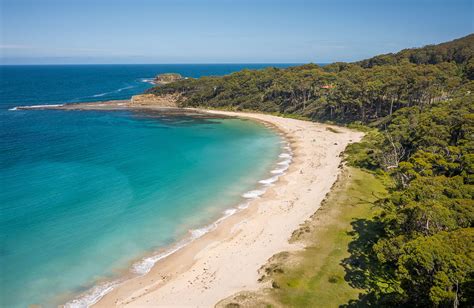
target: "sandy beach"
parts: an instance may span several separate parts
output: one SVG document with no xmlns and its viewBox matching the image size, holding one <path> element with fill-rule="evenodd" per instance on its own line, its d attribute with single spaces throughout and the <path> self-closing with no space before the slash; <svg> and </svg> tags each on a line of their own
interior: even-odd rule
<svg viewBox="0 0 474 308">
<path fill-rule="evenodd" d="M 199 116 L 209 115 L 239 117 L 262 122 L 279 131 L 289 143 L 293 155 L 292 162 L 286 172 L 260 197 L 252 200 L 247 208 L 238 212 L 217 224 L 216 228 L 165 258 L 159 260 L 147 274 L 125 280 L 99 300 L 93 307 L 213 307 L 219 302 L 239 292 L 256 290 L 269 285 L 258 281 L 262 274 L 258 272 L 272 256 L 280 252 L 302 249 L 302 244 L 290 244 L 289 240 L 293 232 L 316 212 L 341 171 L 341 154 L 349 143 L 358 142 L 364 134 L 346 128 L 258 113 L 236 112 L 170 107 L 148 103 L 138 105 L 127 101 L 108 101 L 64 105 L 19 107 L 21 109 L 99 110 L 135 110 L 139 112 L 152 111 L 195 114 Z"/>
<path fill-rule="evenodd" d="M 206 111 L 213 114 L 241 117 L 265 122 L 274 126 L 284 134 L 290 143 L 293 153 L 293 161 L 286 173 L 261 197 L 251 202 L 248 208 L 233 215 L 222 222 L 215 229 L 168 257 L 157 262 L 148 274 L 125 281 L 97 302 L 93 307 L 125 307 L 168 306 L 211 307 L 221 300 L 237 292 L 248 290 L 255 290 L 263 286 L 258 280 L 260 276 L 259 269 L 271 257 L 278 252 L 299 249 L 303 247 L 287 242 L 293 231 L 316 211 L 340 173 L 341 153 L 349 143 L 358 141 L 362 137 L 361 133 L 338 127 L 328 130 L 328 125 L 262 114 L 219 111 Z"/>
</svg>

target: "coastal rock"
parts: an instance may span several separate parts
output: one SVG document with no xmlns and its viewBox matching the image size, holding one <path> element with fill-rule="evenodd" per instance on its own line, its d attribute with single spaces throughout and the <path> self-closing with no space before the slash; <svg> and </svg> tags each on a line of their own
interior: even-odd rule
<svg viewBox="0 0 474 308">
<path fill-rule="evenodd" d="M 163 73 L 165 74 L 161 74 L 157 75 L 153 81 L 153 83 L 160 85 L 162 85 L 177 81 L 184 79 L 180 74 L 176 73 Z"/>
<path fill-rule="evenodd" d="M 131 106 L 148 106 L 165 107 L 169 107 L 174 108 L 178 107 L 177 103 L 179 99 L 180 95 L 178 94 L 155 95 L 153 94 L 142 94 L 138 95 L 132 96 L 131 101 Z"/>
</svg>

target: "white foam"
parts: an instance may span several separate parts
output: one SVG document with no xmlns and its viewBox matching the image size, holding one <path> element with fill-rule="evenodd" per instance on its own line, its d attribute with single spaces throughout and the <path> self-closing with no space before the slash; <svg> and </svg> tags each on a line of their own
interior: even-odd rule
<svg viewBox="0 0 474 308">
<path fill-rule="evenodd" d="M 192 241 L 192 237 L 191 239 L 184 240 L 175 245 L 174 247 L 162 253 L 148 257 L 147 257 L 136 263 L 132 265 L 132 272 L 133 272 L 140 275 L 144 275 L 149 272 L 156 262 L 157 262 L 173 254 L 181 249 L 187 245 Z"/>
<path fill-rule="evenodd" d="M 154 84 L 154 79 L 152 78 L 142 78 L 141 81 L 142 82 L 153 84 Z"/>
<path fill-rule="evenodd" d="M 63 104 L 47 104 L 43 105 L 39 105 L 23 106 L 17 106 L 9 109 L 9 110 L 14 111 L 20 109 L 37 109 L 46 108 L 57 107 L 61 107 L 65 105 Z"/>
<path fill-rule="evenodd" d="M 218 219 L 214 222 L 202 228 L 190 230 L 190 237 L 182 240 L 169 249 L 165 251 L 149 257 L 144 258 L 132 265 L 131 271 L 139 275 L 145 275 L 150 271 L 157 262 L 171 255 L 180 250 L 195 240 L 203 236 L 213 230 L 224 220 L 241 210 L 248 208 L 250 201 L 239 204 L 237 208 L 228 209 L 223 212 L 223 216 Z M 114 282 L 105 283 L 95 287 L 85 294 L 65 304 L 65 307 L 70 308 L 86 308 L 98 302 L 103 296 L 112 291 L 114 287 L 120 283 L 120 281 L 112 281 Z M 269 178 L 259 181 L 259 183 L 268 186 L 277 181 L 282 174 L 287 170 L 292 160 L 291 154 L 287 153 L 280 153 L 279 158 L 288 158 L 276 164 L 284 167 L 270 171 L 273 174 L 278 174 Z M 257 198 L 265 193 L 267 189 L 258 189 L 244 193 L 241 197 L 248 199 L 253 199 Z M 292 151 L 288 146 L 288 150 Z"/>
<path fill-rule="evenodd" d="M 38 108 L 53 107 L 61 107 L 65 105 L 63 104 L 50 104 L 48 105 L 38 105 L 28 106 L 28 108 Z"/>
<path fill-rule="evenodd" d="M 133 88 L 135 86 L 128 86 L 126 87 L 121 88 L 115 91 L 120 92 L 124 90 Z"/>
<path fill-rule="evenodd" d="M 193 240 L 201 237 L 215 228 L 214 224 L 212 224 L 205 227 L 193 230 L 190 231 L 191 235 L 191 236 Z"/>
<path fill-rule="evenodd" d="M 269 185 L 277 181 L 279 177 L 280 176 L 274 176 L 267 179 L 261 180 L 259 182 L 260 184 Z"/>
<path fill-rule="evenodd" d="M 205 227 L 193 230 L 190 231 L 192 240 L 199 238 L 213 230 L 217 227 L 219 223 L 236 213 L 238 210 L 234 208 L 230 208 L 232 209 L 228 209 L 223 212 L 224 215 L 218 219 L 213 223 Z"/>
<path fill-rule="evenodd" d="M 198 229 L 190 230 L 190 237 L 179 242 L 170 249 L 163 252 L 143 259 L 133 264 L 131 270 L 134 273 L 140 275 L 145 275 L 150 271 L 157 262 L 171 255 L 180 250 L 195 240 L 203 236 L 216 228 L 219 223 L 241 210 L 249 206 L 247 202 L 243 204 L 239 205 L 238 209 L 234 208 L 228 209 L 223 212 L 223 216 L 221 217 L 213 223 Z M 71 308 L 88 308 L 96 303 L 116 286 L 121 283 L 118 280 L 98 285 L 94 287 L 84 294 L 72 300 L 64 305 L 64 307 Z"/>
<path fill-rule="evenodd" d="M 236 209 L 232 208 L 233 209 L 228 209 L 224 211 L 224 216 L 217 221 L 220 221 L 224 219 L 227 218 L 232 215 L 236 213 L 237 211 Z"/>
<path fill-rule="evenodd" d="M 238 206 L 238 209 L 242 210 L 247 208 L 249 207 L 249 203 L 247 202 L 245 203 L 243 203 Z"/>
<path fill-rule="evenodd" d="M 143 275 L 149 272 L 155 263 L 173 254 L 189 244 L 195 240 L 203 236 L 216 228 L 220 222 L 221 222 L 237 212 L 237 209 L 231 208 L 233 209 L 228 209 L 223 212 L 224 215 L 217 220 L 213 223 L 206 226 L 198 229 L 190 230 L 190 238 L 183 240 L 170 249 L 166 251 L 153 256 L 147 257 L 136 263 L 132 265 L 132 272 L 137 273 L 135 274 Z"/>
<path fill-rule="evenodd" d="M 114 287 L 120 283 L 119 281 L 115 281 L 109 282 L 93 287 L 90 291 L 83 295 L 68 302 L 63 306 L 66 308 L 87 308 L 98 302 L 101 298 L 111 291 L 112 291 Z"/>
<path fill-rule="evenodd" d="M 100 97 L 104 96 L 108 94 L 117 93 L 127 89 L 133 88 L 135 86 L 125 86 L 127 87 L 120 88 L 116 90 L 108 92 L 101 93 L 93 95 L 92 97 Z"/>
<path fill-rule="evenodd" d="M 102 93 L 91 96 L 94 97 L 101 97 L 107 95 L 105 94 L 109 94 L 113 92 L 104 92 L 106 93 Z"/>
<path fill-rule="evenodd" d="M 238 210 L 239 209 L 232 208 L 224 211 L 224 215 L 211 225 L 214 227 L 207 232 L 214 230 L 213 229 L 217 227 L 217 225 L 223 221 L 224 220 L 236 213 Z"/>
<path fill-rule="evenodd" d="M 243 194 L 242 197 L 249 199 L 257 198 L 258 197 L 264 194 L 266 192 L 263 190 L 251 190 L 253 191 L 249 191 Z"/>
<path fill-rule="evenodd" d="M 284 160 L 282 161 L 277 163 L 277 165 L 289 165 L 291 163 L 291 159 L 286 159 L 288 160 Z"/>
</svg>

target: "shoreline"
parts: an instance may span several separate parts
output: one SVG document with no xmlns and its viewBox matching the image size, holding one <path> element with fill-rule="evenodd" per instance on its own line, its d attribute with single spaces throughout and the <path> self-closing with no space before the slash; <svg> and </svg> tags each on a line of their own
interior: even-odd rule
<svg viewBox="0 0 474 308">
<path fill-rule="evenodd" d="M 330 190 L 337 177 L 341 160 L 339 156 L 349 142 L 359 140 L 363 135 L 340 127 L 340 133 L 334 133 L 326 130 L 326 125 L 260 114 L 242 113 L 204 110 L 212 114 L 236 116 L 273 123 L 286 134 L 294 154 L 292 163 L 285 174 L 259 198 L 252 201 L 248 208 L 229 217 L 213 230 L 176 252 L 172 256 L 158 261 L 148 274 L 127 281 L 119 285 L 97 302 L 93 307 L 131 307 L 180 305 L 185 306 L 213 306 L 221 300 L 241 291 L 258 289 L 265 285 L 258 282 L 260 268 L 275 254 L 282 251 L 301 249 L 301 245 L 288 243 L 291 234 L 319 208 L 321 202 Z"/>
<path fill-rule="evenodd" d="M 294 231 L 312 215 L 316 212 L 325 196 L 330 190 L 340 171 L 341 153 L 349 143 L 359 141 L 364 134 L 337 126 L 337 132 L 327 129 L 330 125 L 279 117 L 265 114 L 208 110 L 189 108 L 188 111 L 213 115 L 237 117 L 259 121 L 274 127 L 284 134 L 293 153 L 293 161 L 283 175 L 260 196 L 249 201 L 249 206 L 228 216 L 217 224 L 208 232 L 158 260 L 148 273 L 121 281 L 108 289 L 103 290 L 108 294 L 96 294 L 99 299 L 93 307 L 131 307 L 180 305 L 185 306 L 213 306 L 222 300 L 238 292 L 256 290 L 267 285 L 259 282 L 259 269 L 275 254 L 280 252 L 301 249 L 301 244 L 289 244 L 288 241 Z M 171 110 L 151 105 L 133 106 L 125 101 L 85 103 L 48 107 L 44 106 L 24 109 L 100 110 L 142 109 L 151 110 Z"/>
<path fill-rule="evenodd" d="M 231 216 L 248 208 L 249 204 L 263 194 L 285 173 L 292 161 L 292 151 L 289 142 L 284 135 L 283 131 L 268 121 L 255 120 L 267 129 L 272 130 L 280 139 L 279 151 L 266 175 L 260 179 L 256 180 L 252 188 L 242 193 L 241 199 L 232 206 L 222 211 L 219 216 L 210 219 L 208 223 L 188 230 L 187 234 L 168 245 L 147 251 L 140 256 L 131 260 L 128 266 L 116 270 L 119 276 L 97 280 L 84 290 L 78 293 L 70 293 L 59 295 L 61 307 L 82 307 L 91 306 L 98 302 L 102 297 L 121 284 L 131 279 L 137 278 L 147 274 L 155 263 L 174 254 L 194 241 L 213 230 Z M 116 100 L 114 101 L 105 101 L 63 104 L 21 106 L 10 109 L 11 111 L 22 110 L 67 110 L 90 111 L 94 110 L 103 111 L 116 111 L 127 110 L 139 112 L 156 111 L 166 114 L 183 114 L 208 118 L 236 118 L 236 116 L 212 115 L 212 113 L 201 109 L 191 108 L 164 107 L 151 104 L 130 106 L 130 101 L 124 100 Z"/>
</svg>

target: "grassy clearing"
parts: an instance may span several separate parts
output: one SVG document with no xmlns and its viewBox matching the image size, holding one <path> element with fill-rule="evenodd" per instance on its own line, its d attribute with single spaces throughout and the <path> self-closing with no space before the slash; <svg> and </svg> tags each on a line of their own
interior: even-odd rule
<svg viewBox="0 0 474 308">
<path fill-rule="evenodd" d="M 365 248 L 368 242 L 372 241 L 376 235 L 376 227 L 371 219 L 378 211 L 375 207 L 374 202 L 387 194 L 385 186 L 380 178 L 360 169 L 346 167 L 325 201 L 313 217 L 293 233 L 292 241 L 303 242 L 307 248 L 302 251 L 291 253 L 281 253 L 274 256 L 262 269 L 262 280 L 270 282 L 271 287 L 256 293 L 245 293 L 239 294 L 222 302 L 219 306 L 233 307 L 338 307 L 358 297 L 368 283 L 364 268 L 370 267 L 369 256 Z"/>
<path fill-rule="evenodd" d="M 362 290 L 363 285 L 354 284 L 354 276 L 362 273 L 353 273 L 349 268 L 354 261 L 361 262 L 367 261 L 353 254 L 364 247 L 353 247 L 357 242 L 364 243 L 365 239 L 357 240 L 358 232 L 353 232 L 359 229 L 366 229 L 365 233 L 361 235 L 370 238 L 376 237 L 375 226 L 366 225 L 377 211 L 374 208 L 374 202 L 380 198 L 386 195 L 385 187 L 381 181 L 371 174 L 356 168 L 349 168 L 342 175 L 324 203 L 311 220 L 305 224 L 305 234 L 295 233 L 294 240 L 302 240 L 308 245 L 305 250 L 294 255 L 299 259 L 296 265 L 284 269 L 282 274 L 274 274 L 272 278 L 280 289 L 274 289 L 273 295 L 277 301 L 286 306 L 301 307 L 337 307 L 357 297 Z"/>
</svg>

